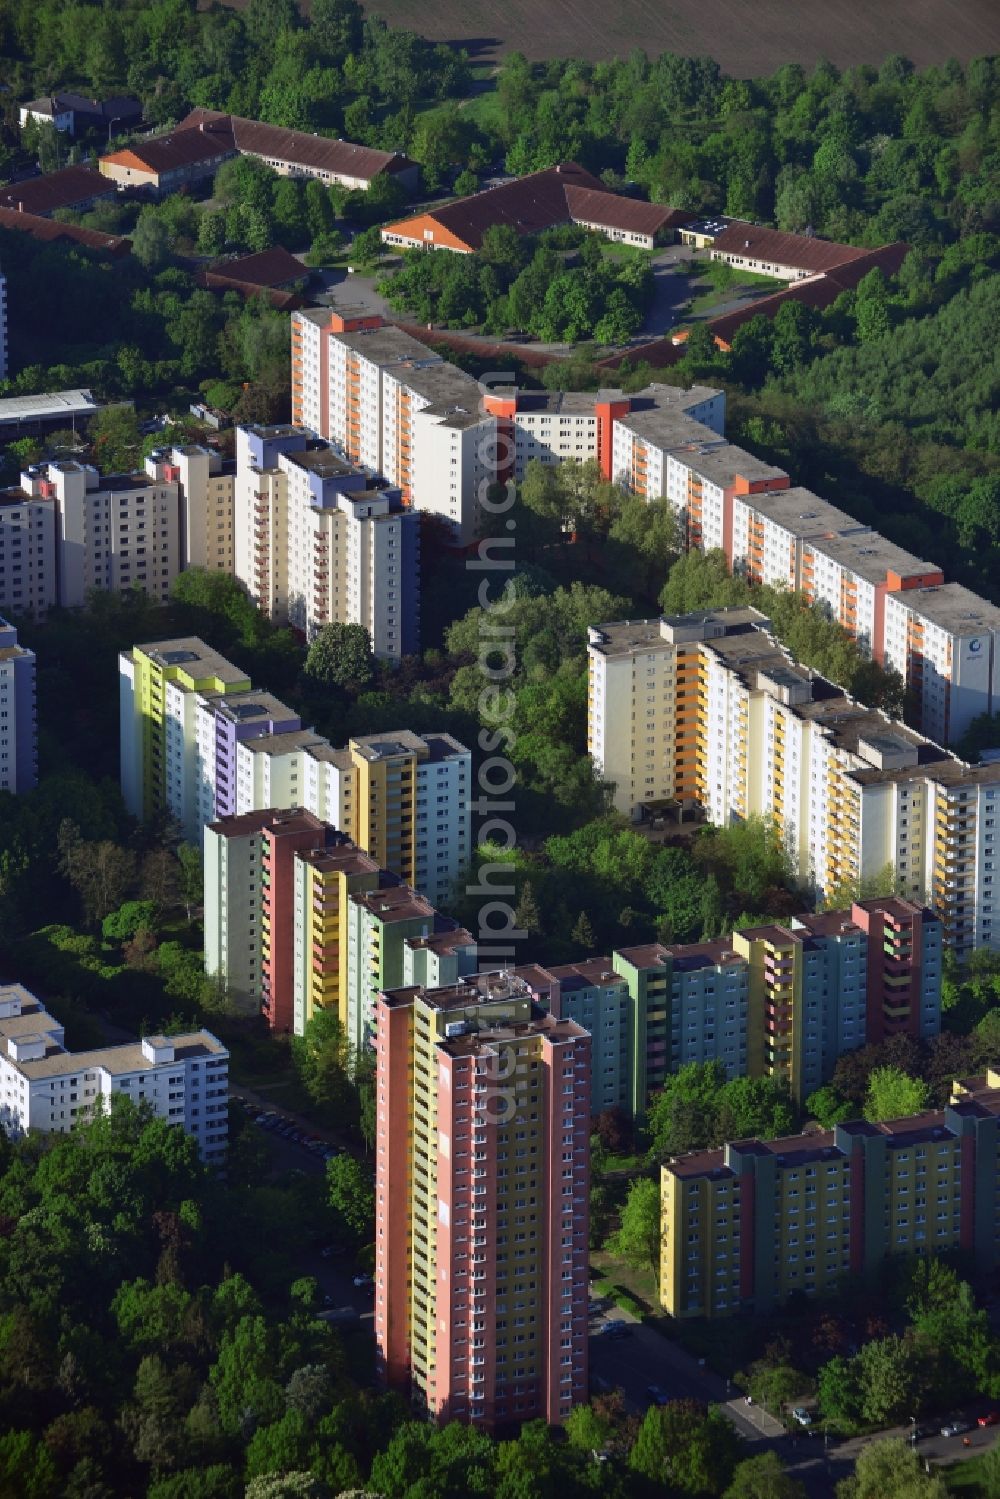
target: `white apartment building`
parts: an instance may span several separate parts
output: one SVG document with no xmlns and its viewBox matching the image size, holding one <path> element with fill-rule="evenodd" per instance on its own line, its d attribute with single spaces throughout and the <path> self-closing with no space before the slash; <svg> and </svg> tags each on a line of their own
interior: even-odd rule
<svg viewBox="0 0 1000 1499">
<path fill-rule="evenodd" d="M 397 327 L 378 326 L 376 319 L 315 309 L 293 314 L 293 416 L 296 421 L 334 442 L 352 461 L 377 472 L 399 487 L 405 503 L 447 520 L 456 545 L 468 546 L 481 531 L 480 495 L 494 479 L 522 476 L 533 458 L 546 463 L 597 459 L 605 476 L 623 478 L 628 454 L 639 437 L 626 434 L 621 422 L 651 420 L 662 443 L 661 422 L 671 425 L 670 445 L 690 444 L 700 437 L 716 443 L 724 427 L 725 394 L 702 386 L 687 391 L 656 383 L 633 397 L 614 390 L 588 394 L 523 390 L 501 386 L 485 388 Z"/>
<path fill-rule="evenodd" d="M 884 624 L 886 600 L 898 591 L 941 583 L 944 575 L 934 564 L 922 560 L 873 531 L 857 531 L 847 534 L 811 539 L 804 544 L 802 589 L 809 601 L 820 604 L 855 639 L 864 652 L 882 663 L 884 656 Z"/>
<path fill-rule="evenodd" d="M 972 768 L 941 750 L 938 745 L 859 703 L 794 662 L 767 632 L 767 621 L 754 610 L 740 609 L 595 627 L 590 631 L 589 746 L 597 770 L 614 785 L 614 806 L 635 818 L 651 803 L 673 802 L 702 808 L 717 826 L 755 814 L 770 817 L 782 831 L 799 876 L 823 898 L 892 871 L 901 894 L 933 906 L 944 921 L 945 940 L 962 952 L 973 946 L 1000 947 L 993 898 L 997 806 L 1000 802 L 1000 764 Z"/>
<path fill-rule="evenodd" d="M 262 888 L 261 829 L 273 820 L 275 813 L 266 810 L 237 819 L 231 818 L 205 826 L 203 840 L 204 874 L 204 945 L 206 974 L 224 979 L 228 996 L 241 1013 L 258 1014 L 261 1007 L 261 902 Z"/>
<path fill-rule="evenodd" d="M 19 644 L 16 629 L 0 616 L 0 790 L 22 795 L 37 784 L 37 726 L 35 692 L 36 664 L 35 653 Z"/>
<path fill-rule="evenodd" d="M 89 589 L 120 591 L 139 584 L 152 598 L 164 600 L 181 567 L 177 487 L 149 459 L 146 473 L 102 478 L 94 467 L 72 461 L 54 462 L 22 474 L 22 488 L 28 498 L 54 499 L 56 508 L 57 602 L 64 608 L 82 607 Z"/>
<path fill-rule="evenodd" d="M 120 1096 L 149 1107 L 154 1116 L 175 1124 L 196 1139 L 202 1157 L 210 1162 L 224 1157 L 228 1131 L 228 1052 L 208 1030 L 169 1036 L 147 1036 L 140 1041 L 75 1053 L 65 1050 L 63 1026 L 48 1013 L 42 1003 L 20 984 L 0 985 L 0 1125 L 9 1138 L 19 1138 L 31 1131 L 66 1133 Z"/>
<path fill-rule="evenodd" d="M 272 807 L 303 807 L 336 826 L 332 818 L 308 801 L 306 766 L 308 752 L 329 750 L 329 742 L 310 729 L 263 736 L 238 743 L 236 749 L 236 815 Z"/>
<path fill-rule="evenodd" d="M 382 327 L 339 332 L 317 329 L 306 313 L 294 315 L 310 328 L 312 392 L 303 391 L 302 421 L 318 420 L 320 433 L 339 445 L 351 460 L 384 476 L 389 483 L 397 485 L 406 504 L 442 516 L 458 544 L 467 545 L 478 534 L 480 514 L 477 502 L 481 484 L 493 479 L 495 423 L 481 408 L 479 383 L 397 327 Z M 329 383 L 317 400 L 316 379 L 321 365 Z M 323 356 L 313 351 L 317 339 L 326 344 Z"/>
<path fill-rule="evenodd" d="M 471 856 L 471 752 L 451 735 L 440 733 L 417 734 L 402 730 L 352 739 L 345 748 L 335 749 L 311 730 L 269 735 L 239 742 L 236 747 L 236 803 L 233 811 L 238 815 L 272 807 L 300 807 L 352 838 L 359 847 L 426 896 L 435 905 L 447 905 L 457 880 Z M 396 820 L 404 831 L 402 838 L 389 831 Z"/>
<path fill-rule="evenodd" d="M 18 487 L 0 492 L 0 609 L 42 615 L 51 607 L 82 608 L 89 590 L 124 591 L 139 585 L 154 599 L 165 600 L 177 575 L 187 565 L 233 571 L 233 472 L 218 456 L 196 446 L 156 452 L 146 460 L 144 473 L 102 477 L 95 467 L 73 461 L 52 462 L 24 470 Z"/>
<path fill-rule="evenodd" d="M 946 583 L 935 587 L 913 588 L 887 595 L 885 602 L 884 627 L 884 663 L 900 672 L 910 691 L 915 721 L 925 735 L 944 745 L 959 741 L 975 717 L 1000 711 L 1000 609 L 958 584 Z"/>
<path fill-rule="evenodd" d="M 235 496 L 235 461 L 222 458 L 218 452 L 195 444 L 175 448 L 155 459 L 158 473 L 178 484 L 181 558 L 183 567 L 195 567 L 232 574 L 235 570 L 234 533 Z"/>
<path fill-rule="evenodd" d="M 0 612 L 41 617 L 59 602 L 56 569 L 56 540 L 58 515 L 53 497 L 33 497 L 20 487 L 0 491 Z"/>
<path fill-rule="evenodd" d="M 299 427 L 240 428 L 237 435 L 236 514 L 234 540 L 235 571 L 258 606 L 272 618 L 289 623 L 308 639 L 329 622 L 348 622 L 365 626 L 377 657 L 394 660 L 419 648 L 419 521 L 402 503 L 399 490 L 371 477 Z"/>
<path fill-rule="evenodd" d="M 732 504 L 732 536 L 727 555 L 732 571 L 746 577 L 752 583 L 802 590 L 815 566 L 808 544 L 810 539 L 872 533 L 869 528 L 803 486 L 791 486 L 769 492 L 735 495 Z"/>
</svg>

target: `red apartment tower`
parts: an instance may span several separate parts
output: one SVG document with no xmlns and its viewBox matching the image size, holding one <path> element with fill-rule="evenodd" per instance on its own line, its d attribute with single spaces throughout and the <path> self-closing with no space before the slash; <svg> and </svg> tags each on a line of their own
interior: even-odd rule
<svg viewBox="0 0 1000 1499">
<path fill-rule="evenodd" d="M 291 1033 L 293 1025 L 294 893 L 294 855 L 300 851 L 321 849 L 344 841 L 344 837 L 313 814 L 303 809 L 275 815 L 274 822 L 261 828 L 262 848 L 261 996 L 262 1009 L 271 1029 L 280 1033 Z"/>
<path fill-rule="evenodd" d="M 437 1421 L 460 1420 L 497 1432 L 538 1417 L 559 1425 L 587 1395 L 589 1151 L 591 1037 L 579 1025 L 539 1012 L 522 980 L 509 973 L 480 974 L 446 988 L 409 987 L 380 993 L 376 1008 L 376 1337 L 378 1369 L 382 1383 L 410 1393 L 416 1405 Z"/>
</svg>

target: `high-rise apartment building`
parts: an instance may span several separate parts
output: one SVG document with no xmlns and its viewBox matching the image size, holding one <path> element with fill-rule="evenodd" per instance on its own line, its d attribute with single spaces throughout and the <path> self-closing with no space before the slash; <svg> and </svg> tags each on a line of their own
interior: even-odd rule
<svg viewBox="0 0 1000 1499">
<path fill-rule="evenodd" d="M 365 315 L 312 308 L 292 315 L 293 418 L 336 444 L 351 462 L 380 474 L 398 488 L 406 505 L 438 515 L 448 524 L 456 541 L 466 545 L 477 533 L 479 484 L 492 479 L 494 421 L 481 409 L 479 383 L 402 330 Z"/>
<path fill-rule="evenodd" d="M 406 504 L 438 515 L 449 525 L 454 542 L 465 547 L 482 529 L 481 497 L 492 480 L 522 476 L 529 461 L 598 460 L 605 477 L 622 479 L 643 467 L 639 458 L 631 462 L 633 436 L 624 429 L 631 420 L 669 426 L 672 444 L 689 447 L 700 439 L 718 445 L 724 422 L 725 398 L 722 392 L 698 386 L 688 391 L 657 384 L 634 396 L 611 390 L 588 394 L 520 390 L 514 387 L 483 387 L 400 328 L 383 325 L 366 314 L 313 309 L 293 314 L 293 419 L 335 443 L 352 462 L 365 466 L 398 486 Z"/>
<path fill-rule="evenodd" d="M 250 691 L 250 681 L 243 672 L 195 636 L 136 647 L 119 655 L 121 789 L 129 813 L 142 820 L 165 813 L 179 823 L 188 840 L 200 840 L 202 797 L 202 764 L 198 738 L 198 712 L 205 695 L 238 695 Z"/>
<path fill-rule="evenodd" d="M 0 1126 L 10 1138 L 19 1138 L 33 1128 L 46 1133 L 66 1133 L 120 1096 L 128 1098 L 195 1137 L 203 1158 L 210 1161 L 224 1157 L 228 1131 L 228 1052 L 212 1033 L 204 1030 L 168 1036 L 146 1036 L 140 1041 L 73 1053 L 65 1048 L 63 1026 L 48 1013 L 43 1004 L 20 984 L 0 985 Z"/>
<path fill-rule="evenodd" d="M 234 548 L 235 572 L 263 613 L 311 638 L 328 622 L 360 624 L 368 631 L 374 655 L 394 661 L 419 649 L 419 519 L 404 506 L 400 490 L 345 458 L 326 442 L 315 440 L 301 427 L 238 428 Z"/>
<path fill-rule="evenodd" d="M 274 1032 L 301 1034 L 317 1009 L 332 1009 L 339 1016 L 350 1044 L 359 1052 L 370 1045 L 376 992 L 384 985 L 426 980 L 453 982 L 477 967 L 474 938 L 358 847 L 352 839 L 299 806 L 286 810 L 267 809 L 219 819 L 205 828 L 205 964 L 207 973 L 218 977 L 237 1006 L 248 1013 L 262 1012 Z"/>
<path fill-rule="evenodd" d="M 375 1009 L 378 992 L 412 983 L 414 968 L 427 970 L 426 957 L 433 950 L 437 959 L 428 974 L 437 988 L 453 983 L 477 970 L 477 947 L 470 934 L 439 915 L 430 901 L 406 884 L 369 889 L 368 893 L 353 893 L 346 905 L 347 959 L 348 980 L 342 1016 L 350 1043 L 358 1049 L 370 1043 L 375 1023 Z"/>
<path fill-rule="evenodd" d="M 238 693 L 200 694 L 195 711 L 198 763 L 200 821 L 204 824 L 237 812 L 237 746 L 250 739 L 301 732 L 301 721 L 298 715 L 266 691 L 254 690 L 249 689 Z M 257 808 L 269 805 L 263 801 L 253 803 Z"/>
<path fill-rule="evenodd" d="M 942 582 L 942 574 L 935 564 L 922 561 L 803 487 L 794 487 L 774 492 L 738 496 L 733 499 L 731 542 L 722 543 L 732 570 L 752 582 L 783 586 L 800 592 L 844 628 L 866 652 L 880 662 L 885 659 L 885 620 L 889 601 L 907 591 Z"/>
<path fill-rule="evenodd" d="M 351 836 L 371 857 L 427 896 L 433 904 L 447 904 L 457 880 L 471 855 L 471 752 L 451 735 L 399 731 L 356 737 L 345 748 L 335 749 L 317 735 L 303 731 L 257 738 L 236 744 L 237 813 L 263 806 L 301 805 Z"/>
<path fill-rule="evenodd" d="M 236 464 L 213 450 L 196 444 L 190 444 L 153 454 L 151 462 L 164 478 L 177 485 L 180 529 L 180 550 L 183 567 L 196 567 L 233 574 L 235 570 L 234 526 Z"/>
<path fill-rule="evenodd" d="M 299 717 L 269 693 L 253 690 L 247 675 L 195 637 L 134 647 L 119 657 L 121 784 L 127 808 L 142 820 L 164 810 L 181 825 L 185 838 L 200 843 L 204 826 L 222 817 L 273 809 L 301 808 L 350 837 L 370 857 L 438 905 L 446 904 L 471 854 L 471 752 L 449 734 L 400 731 L 358 737 L 339 750 L 311 730 L 301 729 Z"/>
<path fill-rule="evenodd" d="M 89 590 L 124 591 L 139 586 L 154 599 L 165 600 L 180 570 L 191 565 L 233 572 L 233 468 L 205 449 L 192 445 L 181 449 L 161 450 L 149 456 L 141 473 L 102 477 L 95 467 L 74 461 L 51 462 L 24 470 L 18 486 L 0 492 L 0 608 L 43 616 L 50 607 L 82 608 Z"/>
<path fill-rule="evenodd" d="M 701 808 L 717 826 L 755 814 L 771 818 L 783 832 L 797 873 L 823 898 L 854 889 L 891 868 L 901 894 L 932 906 L 943 919 L 945 942 L 959 950 L 1000 945 L 993 899 L 1000 765 L 969 766 L 880 712 L 868 709 L 794 661 L 767 632 L 768 621 L 752 608 L 605 625 L 590 630 L 589 745 L 597 769 L 614 787 L 614 805 L 627 815 L 639 816 L 647 805 L 673 801 Z"/>
<path fill-rule="evenodd" d="M 885 600 L 883 662 L 901 674 L 909 692 L 911 721 L 930 738 L 945 746 L 960 740 L 976 716 L 1000 712 L 1000 609 L 961 585 L 947 582 L 938 586 L 914 588 L 890 594 Z"/>
<path fill-rule="evenodd" d="M 730 1076 L 772 1077 L 784 1083 L 798 1103 L 829 1079 L 840 1054 L 899 1033 L 926 1038 L 939 1032 L 942 965 L 942 923 L 928 910 L 894 896 L 857 901 L 850 909 L 790 917 L 785 923 L 745 929 L 708 942 L 667 945 L 651 943 L 551 969 L 538 962 L 512 970 L 538 1005 L 558 1018 L 578 1021 L 593 1036 L 593 1112 L 617 1106 L 636 1119 L 644 1115 L 649 1095 L 688 1063 L 721 1062 Z"/>
<path fill-rule="evenodd" d="M 17 629 L 0 617 L 0 790 L 20 794 L 29 790 L 37 784 L 37 724 L 35 694 L 36 662 L 34 652 L 18 644 Z"/>
<path fill-rule="evenodd" d="M 872 1273 L 887 1256 L 964 1251 L 985 1271 L 996 1266 L 1000 1228 L 1000 1076 L 992 1073 L 957 1084 L 946 1109 L 877 1124 L 854 1120 L 831 1130 L 767 1141 L 745 1140 L 676 1158 L 661 1168 L 661 1305 L 673 1317 L 714 1317 L 742 1312 L 767 1313 L 794 1293 L 829 1293 L 842 1277 Z"/>
<path fill-rule="evenodd" d="M 509 975 L 482 975 L 439 990 L 413 986 L 380 993 L 376 1008 L 376 1149 L 375 1334 L 380 1377 L 389 1386 L 410 1392 L 418 1406 L 437 1421 L 462 1420 L 491 1430 L 538 1417 L 559 1425 L 587 1395 L 589 1158 L 591 1038 L 577 1023 L 540 1014 L 524 985 Z"/>
</svg>

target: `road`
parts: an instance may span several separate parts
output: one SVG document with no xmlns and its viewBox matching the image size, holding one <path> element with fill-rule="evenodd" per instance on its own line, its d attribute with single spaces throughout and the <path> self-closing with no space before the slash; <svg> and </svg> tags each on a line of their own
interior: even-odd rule
<svg viewBox="0 0 1000 1499">
<path fill-rule="evenodd" d="M 733 1396 L 731 1385 L 654 1328 L 613 1305 L 592 1297 L 589 1348 L 591 1390 L 621 1388 L 628 1410 L 641 1414 L 650 1405 L 649 1387 L 656 1385 L 668 1399 L 694 1398 L 719 1407 L 754 1452 L 775 1449 L 785 1467 L 803 1482 L 810 1499 L 833 1499 L 836 1482 L 850 1474 L 859 1451 L 872 1441 L 892 1438 L 909 1439 L 910 1427 L 893 1428 L 870 1436 L 826 1443 L 818 1430 L 788 1432 L 783 1424 L 758 1406 L 747 1406 L 742 1396 Z M 353 1286 L 354 1264 L 349 1254 L 324 1259 L 320 1247 L 303 1246 L 297 1268 L 301 1274 L 312 1275 L 335 1308 L 353 1307 L 359 1321 L 345 1330 L 374 1341 L 372 1290 Z M 917 1454 L 933 1466 L 951 1463 L 979 1455 L 997 1442 L 1000 1427 L 974 1428 L 967 1433 L 948 1438 L 935 1434 L 916 1444 Z M 271 1156 L 273 1174 L 284 1175 L 293 1170 L 320 1174 L 326 1167 L 322 1158 L 272 1131 L 257 1128 Z M 283 1109 L 278 1111 L 286 1118 L 327 1139 L 331 1136 Z M 269 1108 L 267 1100 L 240 1086 L 234 1094 Z M 613 1336 L 603 1329 L 612 1321 L 628 1330 Z"/>
<path fill-rule="evenodd" d="M 302 1245 L 296 1268 L 299 1275 L 313 1275 L 334 1308 L 352 1307 L 358 1313 L 358 1322 L 341 1328 L 345 1332 L 356 1331 L 373 1341 L 373 1293 L 371 1289 L 355 1287 L 353 1283 L 356 1265 L 350 1252 L 324 1258 L 321 1246 Z M 323 1173 L 326 1164 L 323 1158 L 288 1139 L 251 1123 L 247 1126 L 254 1130 L 266 1145 L 272 1162 L 271 1175 L 286 1176 L 295 1169 L 312 1174 Z M 236 1088 L 235 1097 L 245 1097 L 256 1102 L 258 1098 L 247 1088 Z M 328 1137 L 328 1132 L 319 1130 L 310 1124 L 304 1125 L 312 1133 Z M 282 1109 L 281 1114 L 291 1122 L 304 1123 Z M 260 1107 L 269 1107 L 264 1099 Z"/>
<path fill-rule="evenodd" d="M 809 1499 L 832 1499 L 837 1482 L 851 1473 L 858 1454 L 869 1442 L 893 1437 L 909 1440 L 910 1427 L 896 1428 L 869 1436 L 826 1443 L 818 1430 L 788 1432 L 783 1424 L 758 1406 L 747 1406 L 742 1396 L 733 1397 L 728 1383 L 651 1327 L 611 1304 L 591 1317 L 590 1360 L 591 1389 L 622 1388 L 628 1410 L 640 1414 L 651 1404 L 647 1389 L 654 1384 L 670 1399 L 693 1398 L 718 1406 L 755 1453 L 771 1448 L 778 1454 L 784 1466 L 804 1483 Z M 915 1445 L 918 1455 L 932 1465 L 948 1464 L 981 1454 L 996 1443 L 1000 1427 L 976 1428 L 966 1434 L 970 1445 L 964 1446 L 962 1434 L 947 1439 L 936 1433 Z M 602 1330 L 609 1320 L 622 1323 L 629 1329 L 623 1336 L 611 1336 Z"/>
</svg>

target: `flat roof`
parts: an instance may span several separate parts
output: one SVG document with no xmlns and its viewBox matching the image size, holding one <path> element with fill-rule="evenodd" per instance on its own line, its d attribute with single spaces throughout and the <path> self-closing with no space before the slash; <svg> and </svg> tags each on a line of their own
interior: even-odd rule
<svg viewBox="0 0 1000 1499">
<path fill-rule="evenodd" d="M 803 486 L 792 486 L 788 488 L 735 496 L 735 501 L 761 514 L 799 538 L 854 532 L 872 535 L 871 528 Z"/>
<path fill-rule="evenodd" d="M 937 565 L 919 558 L 876 532 L 869 530 L 856 535 L 838 535 L 812 539 L 808 544 L 815 553 L 826 556 L 870 582 L 881 584 L 889 570 L 907 576 L 939 572 Z"/>
<path fill-rule="evenodd" d="M 276 721 L 287 719 L 297 719 L 299 715 L 266 690 L 251 689 L 241 694 L 204 693 L 206 705 L 220 716 L 236 724 L 261 719 Z"/>
<path fill-rule="evenodd" d="M 255 754 L 272 755 L 288 753 L 311 748 L 317 745 L 325 745 L 326 741 L 311 730 L 298 730 L 268 735 L 240 741 L 240 747 Z"/>
<path fill-rule="evenodd" d="M 211 676 L 225 682 L 236 683 L 249 680 L 247 674 L 198 637 L 191 636 L 140 644 L 132 647 L 163 668 L 184 667 L 188 675 L 195 677 Z"/>
<path fill-rule="evenodd" d="M 588 1037 L 590 1033 L 573 1020 L 557 1019 L 550 1014 L 545 1013 L 520 1023 L 485 1025 L 479 1030 L 452 1037 L 447 1037 L 437 1043 L 439 1051 L 455 1057 L 476 1055 L 497 1045 L 538 1037 L 553 1041 L 562 1041 Z"/>
<path fill-rule="evenodd" d="M 959 583 L 945 583 L 935 586 L 904 590 L 890 595 L 894 605 L 904 608 L 953 635 L 966 637 L 1000 630 L 1000 608 Z"/>
<path fill-rule="evenodd" d="M 426 950 L 442 955 L 447 955 L 464 948 L 475 948 L 477 944 L 474 935 L 466 928 L 453 925 L 424 936 L 412 936 L 405 939 L 405 945 L 412 950 Z M 449 918 L 443 918 L 438 915 L 438 920 L 446 922 Z"/>
<path fill-rule="evenodd" d="M 371 362 L 388 364 L 410 360 L 431 364 L 444 362 L 442 357 L 396 325 L 384 324 L 377 328 L 331 333 L 331 337 L 349 349 L 362 355 Z"/>
<path fill-rule="evenodd" d="M 435 909 L 425 897 L 407 885 L 402 884 L 396 887 L 352 894 L 351 901 L 366 910 L 384 924 L 423 918 L 433 928 Z"/>
<path fill-rule="evenodd" d="M 0 399 L 0 425 L 9 422 L 20 422 L 51 417 L 94 414 L 99 408 L 89 389 L 78 388 L 27 396 L 19 396 Z"/>
<path fill-rule="evenodd" d="M 240 814 L 229 814 L 209 824 L 211 831 L 222 836 L 242 836 L 272 829 L 285 832 L 330 830 L 326 824 L 307 809 L 296 807 L 288 809 L 259 809 Z"/>
<path fill-rule="evenodd" d="M 664 616 L 646 619 L 605 622 L 593 627 L 604 638 L 590 642 L 590 649 L 607 657 L 623 657 L 637 652 L 672 651 L 677 647 L 661 630 L 661 623 L 679 625 L 715 621 L 723 624 L 728 631 L 738 632 L 740 642 L 749 642 L 744 648 L 758 652 L 776 650 L 775 642 L 762 630 L 754 627 L 768 623 L 767 618 L 751 606 L 734 606 L 730 608 L 697 611 L 681 616 Z M 759 637 L 772 641 L 769 647 L 752 644 Z M 717 645 L 730 637 L 726 635 L 710 643 Z"/>
<path fill-rule="evenodd" d="M 8 1058 L 9 1062 L 29 1080 L 87 1070 L 103 1070 L 113 1075 L 150 1070 L 170 1065 L 170 1063 L 150 1061 L 143 1052 L 141 1041 L 80 1052 L 70 1052 L 58 1047 L 37 1060 L 18 1062 Z M 205 1056 L 227 1056 L 228 1052 L 216 1038 L 206 1031 L 198 1031 L 169 1037 L 174 1049 L 174 1063 Z"/>
<path fill-rule="evenodd" d="M 731 443 L 715 441 L 711 447 L 694 447 L 690 454 L 681 449 L 674 454 L 677 461 L 720 488 L 728 488 L 739 477 L 754 483 L 788 477 L 784 470 Z"/>
</svg>

